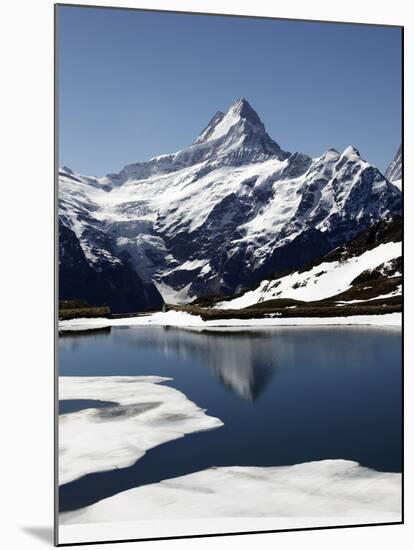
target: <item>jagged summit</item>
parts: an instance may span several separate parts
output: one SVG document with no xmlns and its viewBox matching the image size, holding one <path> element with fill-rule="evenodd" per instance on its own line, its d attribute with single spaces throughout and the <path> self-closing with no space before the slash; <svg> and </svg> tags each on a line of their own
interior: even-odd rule
<svg viewBox="0 0 414 550">
<path fill-rule="evenodd" d="M 58 170 L 61 172 L 67 173 L 68 174 L 72 174 L 74 173 L 70 168 L 65 165 L 63 166 Z"/>
<path fill-rule="evenodd" d="M 340 155 L 339 151 L 337 149 L 333 148 L 328 148 L 330 149 L 326 150 L 320 158 L 322 162 L 330 163 L 331 162 L 335 162 L 339 159 Z"/>
<path fill-rule="evenodd" d="M 241 97 L 230 107 L 229 112 L 231 112 L 235 115 L 243 119 L 247 120 L 251 123 L 263 126 L 263 124 L 256 111 L 252 108 L 250 104 L 245 98 Z"/>
<path fill-rule="evenodd" d="M 194 142 L 194 144 L 199 144 L 216 139 L 225 133 L 241 119 L 248 120 L 252 123 L 264 126 L 257 114 L 245 98 L 241 97 L 232 104 L 226 113 L 218 110 Z"/>
<path fill-rule="evenodd" d="M 245 98 L 241 97 L 232 104 L 226 113 L 219 111 L 215 114 L 206 127 L 195 141 L 194 144 L 200 144 L 215 140 L 222 138 L 231 132 L 236 132 L 240 129 L 245 132 L 247 125 L 259 132 L 267 135 L 265 129 L 264 125 L 260 118 L 256 112 Z"/>
<path fill-rule="evenodd" d="M 358 149 L 354 146 L 353 145 L 349 145 L 344 151 L 342 154 L 342 157 L 360 157 L 360 153 Z"/>
<path fill-rule="evenodd" d="M 236 164 L 261 161 L 271 158 L 282 160 L 286 159 L 291 154 L 283 151 L 280 147 L 267 133 L 264 125 L 259 116 L 246 99 L 242 97 L 235 101 L 225 113 L 218 111 L 192 145 L 198 150 L 202 147 L 205 152 L 207 147 L 211 151 L 207 154 L 210 158 L 214 156 L 227 159 L 227 162 Z"/>
</svg>

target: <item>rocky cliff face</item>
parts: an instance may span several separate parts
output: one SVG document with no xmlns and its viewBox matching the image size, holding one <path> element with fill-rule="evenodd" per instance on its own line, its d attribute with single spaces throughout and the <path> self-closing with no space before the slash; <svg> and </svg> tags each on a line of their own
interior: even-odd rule
<svg viewBox="0 0 414 550">
<path fill-rule="evenodd" d="M 144 283 L 133 269 L 126 263 L 122 262 L 101 261 L 98 266 L 88 262 L 80 243 L 75 233 L 60 221 L 59 228 L 59 299 L 64 300 L 84 300 L 93 305 L 108 305 L 113 313 L 128 312 L 133 312 L 161 307 L 163 303 L 162 297 L 154 285 Z"/>
</svg>

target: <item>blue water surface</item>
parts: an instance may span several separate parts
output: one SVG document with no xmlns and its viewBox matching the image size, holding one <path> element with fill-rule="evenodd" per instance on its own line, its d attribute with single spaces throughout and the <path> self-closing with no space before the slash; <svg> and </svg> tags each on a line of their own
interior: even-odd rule
<svg viewBox="0 0 414 550">
<path fill-rule="evenodd" d="M 397 329 L 366 327 L 289 327 L 268 329 L 204 332 L 158 327 L 114 327 L 102 332 L 83 332 L 61 336 L 59 340 L 59 373 L 66 376 L 157 375 L 173 378 L 167 384 L 177 388 L 209 414 L 223 420 L 224 426 L 210 431 L 195 433 L 152 449 L 133 466 L 89 475 L 60 487 L 60 511 L 77 509 L 132 487 L 186 474 L 212 466 L 232 465 L 253 466 L 287 465 L 323 459 L 349 459 L 379 471 L 400 472 L 402 459 L 401 446 L 401 331 Z M 82 409 L 82 404 L 71 403 L 73 410 Z"/>
</svg>

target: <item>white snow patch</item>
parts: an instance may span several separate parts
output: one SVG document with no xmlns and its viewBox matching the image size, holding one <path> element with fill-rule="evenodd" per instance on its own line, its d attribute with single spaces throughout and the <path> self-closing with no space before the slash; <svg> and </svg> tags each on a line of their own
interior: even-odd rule
<svg viewBox="0 0 414 550">
<path fill-rule="evenodd" d="M 109 376 L 105 377 L 59 377 L 59 400 L 89 399 L 115 402 L 119 405 L 109 408 L 92 408 L 65 414 L 59 416 L 59 484 L 67 483 L 89 473 L 130 466 L 144 455 L 146 451 L 165 442 L 182 437 L 186 434 L 220 427 L 224 424 L 217 418 L 209 416 L 178 390 L 159 384 L 172 379 L 155 376 L 139 376 L 127 377 Z"/>
<path fill-rule="evenodd" d="M 180 265 L 178 269 L 181 270 L 192 270 L 200 268 L 205 266 L 208 261 L 209 260 L 191 260 L 193 261 L 187 260 L 189 261 L 184 262 Z"/>
<path fill-rule="evenodd" d="M 188 303 L 195 298 L 190 292 L 191 282 L 180 290 L 175 289 L 163 282 L 159 281 L 154 281 L 154 283 L 161 295 L 165 303 L 179 305 Z"/>
<path fill-rule="evenodd" d="M 128 490 L 77 511 L 60 514 L 61 524 L 72 524 L 101 522 L 153 520 L 178 518 L 269 517 L 281 518 L 298 517 L 314 518 L 316 524 L 326 517 L 351 518 L 357 523 L 401 521 L 401 474 L 378 472 L 361 466 L 355 462 L 341 459 L 310 462 L 291 466 L 267 467 L 240 467 L 236 466 L 211 468 L 199 472 Z"/>
<path fill-rule="evenodd" d="M 191 271 L 196 269 L 200 269 L 208 264 L 208 260 L 188 260 L 178 265 L 170 270 L 164 272 L 163 275 L 164 277 L 169 275 L 174 272 L 179 271 Z"/>
<path fill-rule="evenodd" d="M 212 269 L 209 261 L 208 263 L 206 263 L 204 267 L 201 269 L 200 274 L 201 275 L 206 275 L 212 271 Z"/>
</svg>

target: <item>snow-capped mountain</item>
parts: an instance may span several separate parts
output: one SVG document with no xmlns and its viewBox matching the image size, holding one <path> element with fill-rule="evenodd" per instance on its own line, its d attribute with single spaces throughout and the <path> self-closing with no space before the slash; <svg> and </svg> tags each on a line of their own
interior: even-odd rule
<svg viewBox="0 0 414 550">
<path fill-rule="evenodd" d="M 154 282 L 167 302 L 187 302 L 196 297 L 214 294 L 231 295 L 277 271 L 296 268 L 326 253 L 352 238 L 360 231 L 387 216 L 401 213 L 401 192 L 376 169 L 362 158 L 356 148 L 351 146 L 341 153 L 332 148 L 315 160 L 303 154 L 286 152 L 269 137 L 261 120 L 245 99 L 238 99 L 226 113 L 218 112 L 190 147 L 173 154 L 160 156 L 147 161 L 126 166 L 120 173 L 97 178 L 79 175 L 62 168 L 59 185 L 61 223 L 74 233 L 90 265 L 124 263 L 149 284 Z"/>
<path fill-rule="evenodd" d="M 402 181 L 402 157 L 401 144 L 394 158 L 388 167 L 385 173 L 386 178 L 399 188 L 401 191 Z"/>
</svg>

